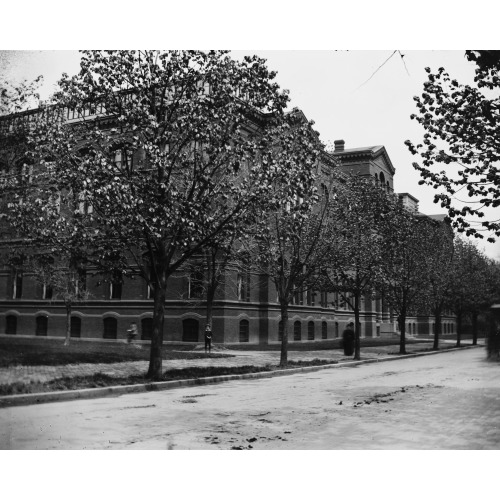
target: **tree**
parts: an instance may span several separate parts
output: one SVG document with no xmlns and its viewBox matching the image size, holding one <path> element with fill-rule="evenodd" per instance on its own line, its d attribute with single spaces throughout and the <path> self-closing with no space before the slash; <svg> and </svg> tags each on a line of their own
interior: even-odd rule
<svg viewBox="0 0 500 500">
<path fill-rule="evenodd" d="M 26 80 L 16 84 L 0 78 L 0 135 L 1 139 L 0 156 L 0 224 L 3 232 L 0 239 L 3 243 L 9 235 L 9 228 L 5 221 L 8 204 L 10 200 L 13 186 L 17 181 L 18 176 L 25 175 L 30 165 L 26 165 L 27 139 L 29 128 L 28 122 L 24 119 L 12 120 L 7 115 L 24 112 L 39 101 L 38 90 L 43 80 L 41 75 L 31 82 Z"/>
<path fill-rule="evenodd" d="M 280 366 L 286 366 L 288 362 L 288 310 L 295 297 L 301 296 L 306 290 L 312 290 L 319 285 L 320 269 L 325 265 L 326 247 L 325 231 L 328 205 L 326 197 L 318 197 L 315 170 L 323 149 L 310 123 L 303 123 L 303 118 L 292 113 L 288 117 L 283 129 L 277 131 L 273 143 L 274 154 L 273 159 L 278 167 L 280 175 L 274 179 L 269 197 L 270 206 L 266 215 L 256 223 L 252 239 L 247 241 L 245 246 L 248 250 L 252 267 L 260 274 L 268 277 L 275 286 L 281 314 L 282 330 Z"/>
<path fill-rule="evenodd" d="M 71 315 L 73 307 L 76 303 L 86 302 L 89 298 L 90 294 L 86 287 L 86 283 L 84 269 L 75 262 L 68 261 L 59 257 L 56 263 L 52 255 L 42 254 L 35 254 L 30 257 L 27 267 L 34 275 L 35 279 L 40 285 L 44 287 L 45 294 L 44 298 L 55 300 L 62 300 L 66 311 L 66 333 L 64 345 L 69 345 L 71 336 Z"/>
<path fill-rule="evenodd" d="M 73 230 L 87 256 L 103 272 L 138 273 L 151 288 L 154 300 L 152 341 L 148 378 L 159 379 L 162 374 L 162 352 L 165 299 L 168 279 L 194 256 L 211 246 L 228 227 L 246 224 L 264 210 L 269 187 L 284 167 L 273 160 L 269 139 L 272 130 L 280 123 L 288 97 L 273 80 L 275 75 L 266 68 L 264 60 L 254 57 L 235 62 L 224 52 L 170 51 L 83 51 L 80 73 L 72 77 L 63 76 L 53 107 L 46 109 L 47 116 L 37 121 L 35 133 L 31 134 L 31 146 L 41 163 L 48 163 L 51 180 L 42 194 L 39 189 L 30 208 L 42 213 L 57 192 L 64 207 L 75 199 L 84 205 L 83 213 L 75 213 Z"/>
<path fill-rule="evenodd" d="M 355 348 L 354 359 L 360 360 L 360 314 L 362 297 L 372 296 L 381 280 L 382 262 L 383 258 L 381 236 L 378 227 L 390 208 L 390 202 L 386 193 L 371 181 L 357 176 L 350 175 L 336 178 L 329 199 L 328 235 L 332 238 L 328 243 L 329 264 L 324 270 L 323 290 L 339 293 L 344 301 L 353 309 L 355 317 Z"/>
<path fill-rule="evenodd" d="M 380 226 L 381 233 L 383 237 L 383 263 L 382 267 L 384 280 L 384 296 L 396 313 L 400 329 L 400 354 L 406 354 L 406 319 L 410 312 L 415 309 L 419 302 L 421 295 L 427 288 L 427 276 L 424 259 L 425 237 L 422 229 L 428 222 L 425 217 L 420 217 L 411 213 L 400 203 L 395 203 Z"/>
<path fill-rule="evenodd" d="M 484 209 L 500 207 L 500 178 L 498 167 L 500 156 L 500 99 L 497 94 L 500 87 L 500 61 L 497 51 L 466 51 L 467 58 L 476 62 L 475 86 L 461 84 L 450 76 L 441 66 L 436 73 L 427 68 L 428 77 L 421 97 L 414 97 L 419 113 L 410 115 L 425 129 L 423 143 L 415 145 L 407 139 L 406 144 L 412 154 L 421 156 L 423 165 L 413 164 L 422 177 L 421 183 L 445 190 L 435 195 L 435 201 L 448 210 L 449 217 L 453 220 L 452 226 L 460 232 L 482 238 L 481 231 L 492 231 L 496 236 L 500 236 L 500 221 L 495 218 L 479 223 L 467 217 L 471 216 L 481 218 L 485 217 Z M 450 169 L 438 171 L 439 166 L 459 165 L 459 170 L 454 171 Z M 466 203 L 461 209 L 456 207 L 456 200 Z"/>
<path fill-rule="evenodd" d="M 43 76 L 41 75 L 32 81 L 24 80 L 18 84 L 14 84 L 4 78 L 0 79 L 0 117 L 14 113 L 18 113 L 26 110 L 31 109 L 37 105 L 40 98 L 38 91 L 43 82 Z"/>
<path fill-rule="evenodd" d="M 437 350 L 439 346 L 439 339 L 442 332 L 442 314 L 446 307 L 450 289 L 453 269 L 454 249 L 453 234 L 448 224 L 442 221 L 426 219 L 426 224 L 420 224 L 422 244 L 422 251 L 426 288 L 417 299 L 417 307 L 427 314 L 431 312 L 434 316 L 434 338 L 433 349 Z"/>
<path fill-rule="evenodd" d="M 491 267 L 490 263 L 483 253 L 471 242 L 457 237 L 455 244 L 455 252 L 451 281 L 450 291 L 448 299 L 449 306 L 453 309 L 457 319 L 457 347 L 461 347 L 461 339 L 465 314 L 471 313 L 473 322 L 473 343 L 477 343 L 477 316 L 480 310 L 488 310 L 498 292 L 496 287 L 498 283 L 495 278 L 495 267 Z"/>
</svg>

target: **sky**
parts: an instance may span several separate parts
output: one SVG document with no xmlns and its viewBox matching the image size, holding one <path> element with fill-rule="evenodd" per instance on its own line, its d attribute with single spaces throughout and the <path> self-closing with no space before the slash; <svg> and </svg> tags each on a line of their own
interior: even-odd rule
<svg viewBox="0 0 500 500">
<path fill-rule="evenodd" d="M 239 50 L 231 52 L 234 58 L 255 54 L 266 59 L 269 68 L 277 72 L 277 80 L 281 88 L 290 90 L 291 106 L 299 107 L 309 119 L 314 121 L 321 140 L 327 144 L 333 144 L 333 140 L 344 139 L 346 149 L 367 146 L 384 145 L 396 170 L 394 184 L 396 192 L 407 192 L 419 199 L 419 211 L 428 214 L 444 213 L 440 206 L 433 203 L 435 191 L 429 186 L 418 186 L 419 174 L 411 165 L 420 159 L 410 154 L 403 142 L 408 139 L 415 143 L 421 142 L 424 129 L 409 116 L 417 111 L 413 97 L 421 94 L 423 83 L 426 79 L 425 66 L 436 70 L 441 66 L 462 83 L 473 83 L 474 65 L 465 59 L 463 50 L 401 50 L 393 54 L 394 50 Z M 74 74 L 79 70 L 79 55 L 77 51 L 58 50 L 54 51 L 0 51 L 0 73 L 12 81 L 32 79 L 41 74 L 44 78 L 41 96 L 44 100 L 54 91 L 56 82 L 63 72 Z M 490 257 L 500 260 L 500 240 L 492 244 L 476 238 L 475 243 Z"/>
</svg>

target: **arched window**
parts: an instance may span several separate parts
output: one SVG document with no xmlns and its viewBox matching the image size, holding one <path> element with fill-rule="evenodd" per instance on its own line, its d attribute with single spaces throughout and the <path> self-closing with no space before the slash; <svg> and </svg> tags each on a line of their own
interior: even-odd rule
<svg viewBox="0 0 500 500">
<path fill-rule="evenodd" d="M 47 336 L 48 324 L 48 317 L 43 315 L 41 315 L 36 317 L 36 335 L 39 336 Z"/>
<path fill-rule="evenodd" d="M 375 178 L 375 182 L 378 187 L 379 184 L 379 178 L 377 173 L 376 172 L 374 176 Z"/>
<path fill-rule="evenodd" d="M 308 340 L 314 340 L 315 336 L 315 326 L 313 321 L 309 321 L 308 324 Z"/>
<path fill-rule="evenodd" d="M 379 176 L 381 187 L 384 188 L 385 186 L 385 177 L 383 172 L 380 172 L 380 176 Z"/>
<path fill-rule="evenodd" d="M 328 322 L 324 321 L 322 323 L 322 339 L 327 339 L 327 323 Z"/>
<path fill-rule="evenodd" d="M 8 315 L 7 317 L 6 315 L 6 334 L 9 335 L 15 335 L 17 332 L 17 316 L 12 315 Z"/>
<path fill-rule="evenodd" d="M 141 339 L 144 340 L 151 340 L 152 335 L 153 323 L 153 319 L 151 318 L 143 318 L 141 321 Z"/>
<path fill-rule="evenodd" d="M 279 321 L 278 330 L 278 340 L 281 341 L 282 341 L 283 337 L 283 321 Z"/>
<path fill-rule="evenodd" d="M 103 319 L 103 338 L 106 339 L 116 339 L 117 337 L 117 319 L 113 317 L 107 317 Z"/>
<path fill-rule="evenodd" d="M 239 328 L 239 341 L 242 342 L 249 342 L 249 321 L 245 319 L 244 319 L 240 321 Z"/>
<path fill-rule="evenodd" d="M 81 336 L 81 318 L 76 316 L 71 316 L 70 332 L 70 336 L 76 338 L 80 338 Z"/>
<path fill-rule="evenodd" d="M 294 324 L 294 341 L 300 341 L 301 339 L 301 323 L 300 321 L 296 321 Z"/>
<path fill-rule="evenodd" d="M 199 332 L 199 322 L 195 319 L 189 318 L 184 320 L 183 321 L 183 330 L 182 341 L 187 342 L 198 342 Z"/>
</svg>

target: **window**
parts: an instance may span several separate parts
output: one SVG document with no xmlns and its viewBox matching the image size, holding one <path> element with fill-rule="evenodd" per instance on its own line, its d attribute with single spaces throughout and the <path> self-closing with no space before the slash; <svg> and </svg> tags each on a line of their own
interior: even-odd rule
<svg viewBox="0 0 500 500">
<path fill-rule="evenodd" d="M 152 336 L 153 324 L 153 319 L 151 318 L 143 318 L 141 321 L 141 339 L 144 340 L 151 340 Z"/>
<path fill-rule="evenodd" d="M 303 305 L 304 301 L 304 294 L 302 290 L 298 291 L 296 289 L 293 294 L 292 304 L 297 305 Z"/>
<path fill-rule="evenodd" d="M 12 272 L 12 284 L 11 297 L 14 299 L 19 299 L 22 297 L 23 283 L 23 274 L 22 270 L 17 269 Z"/>
<path fill-rule="evenodd" d="M 247 271 L 238 272 L 237 279 L 237 294 L 238 300 L 247 302 L 250 301 L 250 273 Z"/>
<path fill-rule="evenodd" d="M 283 340 L 283 321 L 279 321 L 278 330 L 278 340 L 281 341 Z"/>
<path fill-rule="evenodd" d="M 188 299 L 200 299 L 203 297 L 204 287 L 204 274 L 201 268 L 197 267 L 198 268 L 192 268 L 188 277 Z"/>
<path fill-rule="evenodd" d="M 199 323 L 197 320 L 190 318 L 183 320 L 183 329 L 182 342 L 198 342 L 199 330 Z"/>
<path fill-rule="evenodd" d="M 113 317 L 107 317 L 103 319 L 103 327 L 104 329 L 103 334 L 103 338 L 106 339 L 116 339 L 117 337 L 117 319 Z"/>
<path fill-rule="evenodd" d="M 239 341 L 242 342 L 249 342 L 249 321 L 245 319 L 240 321 L 239 330 Z"/>
<path fill-rule="evenodd" d="M 296 321 L 294 324 L 294 341 L 300 341 L 301 339 L 301 325 L 300 321 Z"/>
<path fill-rule="evenodd" d="M 327 339 L 327 323 L 328 322 L 324 321 L 322 323 L 322 339 Z"/>
<path fill-rule="evenodd" d="M 338 338 L 339 336 L 339 323 L 337 322 L 335 322 L 335 337 Z"/>
<path fill-rule="evenodd" d="M 308 322 L 308 340 L 314 340 L 315 336 L 315 326 L 313 321 L 309 321 L 311 322 Z"/>
<path fill-rule="evenodd" d="M 51 285 L 49 284 L 43 284 L 42 291 L 42 299 L 49 300 L 51 300 L 53 297 L 53 289 Z"/>
<path fill-rule="evenodd" d="M 85 194 L 86 193 L 81 192 L 78 196 L 78 212 L 82 215 L 92 214 L 93 212 L 93 206 L 89 203 L 88 198 Z"/>
<path fill-rule="evenodd" d="M 309 290 L 306 293 L 306 301 L 308 306 L 314 306 L 315 304 L 315 295 L 316 295 L 313 291 Z"/>
<path fill-rule="evenodd" d="M 87 286 L 86 279 L 87 281 L 86 270 L 83 268 L 79 267 L 77 270 L 77 275 L 75 289 L 76 294 L 83 294 L 86 290 L 86 284 Z"/>
<path fill-rule="evenodd" d="M 8 335 L 15 335 L 17 332 L 17 317 L 13 315 L 8 315 L 6 318 L 6 328 L 5 333 Z"/>
<path fill-rule="evenodd" d="M 81 336 L 81 318 L 77 316 L 71 316 L 70 332 L 70 336 L 73 338 L 80 338 Z"/>
<path fill-rule="evenodd" d="M 328 296 L 327 292 L 322 291 L 320 295 L 320 304 L 322 308 L 327 308 L 328 306 Z"/>
<path fill-rule="evenodd" d="M 47 336 L 48 324 L 48 317 L 43 315 L 41 316 L 37 316 L 36 319 L 36 335 L 39 336 Z"/>
<path fill-rule="evenodd" d="M 117 300 L 121 299 L 122 295 L 122 282 L 121 277 L 116 277 L 110 282 L 109 287 L 109 298 L 112 299 Z"/>
</svg>

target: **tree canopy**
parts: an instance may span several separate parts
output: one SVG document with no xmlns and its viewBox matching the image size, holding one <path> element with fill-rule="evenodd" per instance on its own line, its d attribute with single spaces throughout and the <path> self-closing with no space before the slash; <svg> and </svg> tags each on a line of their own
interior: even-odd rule
<svg viewBox="0 0 500 500">
<path fill-rule="evenodd" d="M 426 68 L 428 76 L 421 96 L 414 97 L 419 112 L 411 115 L 425 130 L 422 143 L 415 144 L 407 139 L 406 144 L 412 154 L 421 156 L 422 164 L 413 163 L 423 179 L 419 182 L 444 190 L 435 195 L 435 202 L 447 209 L 453 227 L 467 235 L 482 238 L 485 231 L 490 231 L 496 236 L 500 236 L 500 219 L 487 213 L 484 209 L 500 207 L 500 96 L 500 62 L 497 51 L 467 51 L 467 57 L 476 63 L 475 85 L 462 84 L 450 76 L 442 66 L 436 72 Z M 490 236 L 487 241 L 495 241 Z"/>
</svg>

